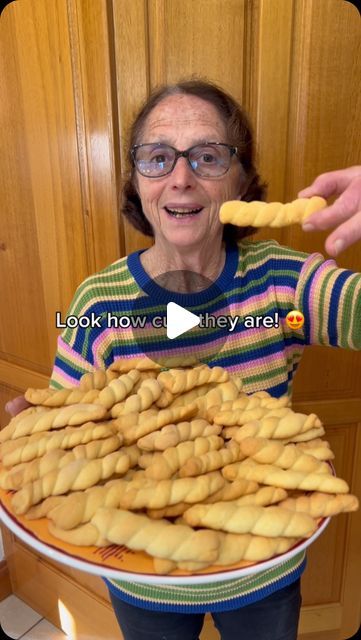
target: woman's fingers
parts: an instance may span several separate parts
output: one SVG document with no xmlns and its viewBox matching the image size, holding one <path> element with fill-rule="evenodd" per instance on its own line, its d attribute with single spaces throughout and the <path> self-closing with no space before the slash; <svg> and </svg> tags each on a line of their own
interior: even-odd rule
<svg viewBox="0 0 361 640">
<path fill-rule="evenodd" d="M 361 210 L 361 174 L 360 177 L 354 179 L 342 194 L 337 198 L 333 204 L 320 211 L 309 216 L 303 225 L 303 230 L 309 230 L 307 226 L 311 225 L 318 230 L 324 230 L 342 223 L 346 221 Z"/>
<path fill-rule="evenodd" d="M 336 230 L 327 237 L 325 244 L 326 251 L 329 255 L 336 256 L 342 251 L 356 242 L 361 239 L 361 207 L 360 210 L 346 222 L 338 226 Z"/>
<path fill-rule="evenodd" d="M 309 197 L 316 194 L 327 198 L 331 195 L 340 194 L 332 205 L 308 217 L 303 226 L 303 231 L 322 230 L 336 227 L 335 231 L 328 236 L 325 245 L 326 251 L 331 255 L 335 256 L 349 246 L 361 239 L 361 166 L 357 166 L 342 170 L 320 175 L 310 187 L 301 191 L 298 195 L 302 197 Z"/>
<path fill-rule="evenodd" d="M 5 411 L 11 415 L 13 417 L 25 409 L 31 406 L 31 404 L 25 400 L 25 396 L 21 395 L 10 401 L 5 405 Z"/>
<path fill-rule="evenodd" d="M 350 184 L 352 180 L 358 177 L 361 177 L 361 166 L 357 165 L 345 169 L 332 171 L 319 175 L 310 186 L 302 190 L 298 193 L 298 197 L 311 197 L 316 195 L 327 198 L 333 195 L 339 195 L 345 191 Z"/>
</svg>

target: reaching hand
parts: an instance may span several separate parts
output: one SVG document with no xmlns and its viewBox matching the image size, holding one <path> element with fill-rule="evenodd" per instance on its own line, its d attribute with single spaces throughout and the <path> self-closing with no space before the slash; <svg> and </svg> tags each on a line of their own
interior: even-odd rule
<svg viewBox="0 0 361 640">
<path fill-rule="evenodd" d="M 334 231 L 327 237 L 325 247 L 329 255 L 335 256 L 361 238 L 361 166 L 354 166 L 345 169 L 333 171 L 319 175 L 310 186 L 299 192 L 298 197 L 310 197 L 316 195 L 327 198 L 333 195 L 339 196 L 333 204 L 318 212 L 311 215 L 303 225 L 304 231 L 323 230 L 336 227 Z"/>
</svg>

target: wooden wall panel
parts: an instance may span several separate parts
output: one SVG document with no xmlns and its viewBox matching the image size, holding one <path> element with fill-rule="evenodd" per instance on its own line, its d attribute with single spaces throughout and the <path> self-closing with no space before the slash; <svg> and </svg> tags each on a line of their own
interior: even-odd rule
<svg viewBox="0 0 361 640">
<path fill-rule="evenodd" d="M 59 331 L 55 326 L 55 311 L 65 313 L 79 283 L 88 275 L 112 262 L 125 252 L 118 202 L 120 171 L 118 128 L 116 109 L 116 88 L 109 78 L 114 72 L 114 55 L 108 39 L 109 5 L 105 0 L 95 3 L 78 0 L 59 0 L 49 5 L 43 2 L 11 3 L 2 15 L 1 24 L 2 72 L 2 128 L 6 133 L 7 154 L 0 161 L 2 196 L 1 216 L 3 221 L 0 257 L 2 301 L 0 316 L 0 379 L 8 386 L 13 385 L 14 395 L 32 384 L 33 374 L 44 376 L 39 386 L 45 386 L 52 367 Z"/>
<path fill-rule="evenodd" d="M 290 96 L 290 74 L 292 46 L 294 0 L 283 0 L 275 3 L 268 0 L 256 0 L 247 3 L 247 32 L 248 48 L 246 64 L 244 105 L 250 114 L 257 143 L 257 165 L 262 176 L 268 184 L 268 192 L 267 197 L 269 201 L 284 201 L 286 184 L 286 153 L 288 142 L 288 116 Z M 275 230 L 265 229 L 256 235 L 260 238 L 274 238 L 281 242 L 283 230 Z"/>
<path fill-rule="evenodd" d="M 324 2 L 298 0 L 295 4 L 294 19 L 288 145 L 287 157 L 286 200 L 294 197 L 298 190 L 309 183 L 319 173 L 359 162 L 361 154 L 361 115 L 360 102 L 361 68 L 357 62 L 360 58 L 361 36 L 361 22 L 356 9 L 351 3 L 328 0 Z M 295 399 L 314 399 L 338 397 L 361 397 L 361 353 L 343 350 L 310 348 L 305 354 L 295 381 Z M 285 230 L 284 244 L 308 252 L 319 251 L 329 258 L 324 249 L 324 239 L 328 236 L 326 232 L 306 234 L 296 225 Z M 336 258 L 338 266 L 361 272 L 361 260 L 359 246 L 355 245 Z"/>
<path fill-rule="evenodd" d="M 232 93 L 236 99 L 242 102 L 245 58 L 245 0 L 227 0 L 223 2 L 215 0 L 156 0 L 148 2 L 149 20 L 149 56 L 150 84 L 152 88 L 163 83 L 169 83 L 192 76 L 201 76 L 220 84 L 224 88 Z"/>
<path fill-rule="evenodd" d="M 116 194 L 120 192 L 120 158 L 116 106 L 117 102 L 116 87 L 111 78 L 114 73 L 113 33 L 109 26 L 113 23 L 109 4 L 104 0 L 68 0 L 68 24 L 70 41 L 77 137 L 83 216 L 89 268 L 90 273 L 100 270 L 123 255 L 125 251 L 123 232 L 123 227 L 119 220 L 119 205 Z"/>
<path fill-rule="evenodd" d="M 349 515 L 344 514 L 332 519 L 330 524 L 322 535 L 308 550 L 308 567 L 302 579 L 303 605 L 322 605 L 332 602 L 342 602 L 342 592 L 343 570 L 346 555 L 349 524 L 355 525 L 356 514 Z M 345 424 L 336 426 L 326 426 L 326 438 L 330 443 L 335 456 L 334 463 L 337 475 L 346 480 L 352 487 L 353 467 L 358 463 L 353 454 L 355 448 L 357 424 Z"/>
<path fill-rule="evenodd" d="M 126 181 L 129 172 L 129 168 L 126 155 L 129 127 L 140 106 L 149 94 L 148 29 L 148 17 L 146 0 L 116 0 L 113 4 L 113 17 L 108 20 L 110 25 L 113 20 L 114 38 L 114 74 L 113 81 L 116 85 L 118 127 L 119 135 L 121 170 L 121 182 Z M 153 241 L 134 229 L 122 216 L 121 223 L 124 228 L 124 243 L 126 255 L 141 248 L 150 247 Z"/>
<path fill-rule="evenodd" d="M 1 252 L 0 260 L 2 299 L 0 322 L 1 357 L 5 360 L 47 375 L 50 371 L 56 345 L 55 310 L 66 308 L 77 285 L 88 273 L 78 169 L 78 152 L 75 131 L 75 115 L 73 105 L 73 89 L 67 25 L 66 4 L 60 0 L 49 4 L 41 2 L 10 3 L 1 16 L 1 57 L 3 83 L 2 98 L 2 129 L 6 134 L 7 154 L 2 154 L 0 171 L 2 183 L 1 214 L 4 224 L 2 232 L 6 250 Z"/>
<path fill-rule="evenodd" d="M 342 581 L 341 600 L 343 603 L 343 614 L 341 628 L 341 638 L 350 638 L 358 630 L 358 626 L 361 622 L 361 573 L 360 569 L 361 565 L 361 510 L 359 509 L 348 523 L 347 534 L 344 549 L 347 550 L 347 559 L 343 568 L 344 572 Z M 353 464 L 351 485 L 353 493 L 361 498 L 361 472 L 360 468 L 361 450 L 361 421 L 359 421 L 357 426 L 353 452 Z"/>
</svg>

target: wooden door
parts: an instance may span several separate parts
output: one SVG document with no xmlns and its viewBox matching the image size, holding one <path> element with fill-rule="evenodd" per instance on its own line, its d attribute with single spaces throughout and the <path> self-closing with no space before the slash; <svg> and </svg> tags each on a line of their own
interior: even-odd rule
<svg viewBox="0 0 361 640">
<path fill-rule="evenodd" d="M 55 311 L 65 313 L 76 286 L 89 274 L 140 247 L 149 246 L 149 241 L 123 221 L 119 212 L 121 185 L 126 175 L 125 142 L 129 124 L 140 103 L 156 85 L 197 74 L 219 83 L 248 109 L 255 128 L 259 169 L 269 184 L 269 200 L 288 201 L 318 173 L 360 162 L 361 95 L 360 70 L 360 18 L 354 5 L 340 0 L 143 0 L 30 0 L 8 4 L 0 19 L 1 128 L 6 150 L 0 157 L 1 194 L 0 271 L 2 302 L 0 312 L 0 414 L 2 426 L 8 421 L 3 408 L 5 401 L 31 386 L 46 386 L 51 369 L 56 343 Z M 361 515 L 339 516 L 312 548 L 303 582 L 303 606 L 300 629 L 302 640 L 339 640 L 351 636 L 358 628 L 361 598 L 360 550 Z M 361 391 L 361 357 L 359 352 L 312 347 L 304 355 L 294 386 L 295 409 L 319 413 L 336 454 L 338 473 L 347 479 L 353 492 L 361 496 L 361 476 L 357 462 L 360 453 Z M 305 234 L 297 227 L 272 232 L 263 230 L 257 237 L 275 239 L 298 250 L 323 252 L 325 233 Z M 15 550 L 9 563 L 14 589 L 25 598 L 34 598 L 33 587 L 26 586 L 23 558 L 35 558 L 10 536 L 6 536 L 7 551 Z M 338 265 L 361 272 L 360 244 L 342 253 Z M 63 569 L 62 578 L 76 583 L 84 596 L 84 581 Z M 40 568 L 48 567 L 50 584 L 55 570 L 43 559 Z M 107 598 L 101 587 L 88 597 Z M 208 622 L 203 636 L 210 640 L 213 633 Z"/>
</svg>

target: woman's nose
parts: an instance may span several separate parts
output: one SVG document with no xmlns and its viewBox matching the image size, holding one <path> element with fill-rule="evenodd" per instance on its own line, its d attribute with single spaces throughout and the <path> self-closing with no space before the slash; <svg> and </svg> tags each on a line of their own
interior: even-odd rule
<svg viewBox="0 0 361 640">
<path fill-rule="evenodd" d="M 195 175 L 190 166 L 187 159 L 183 157 L 179 157 L 173 170 L 169 176 L 170 181 L 172 187 L 179 188 L 185 188 L 190 187 L 194 185 L 196 181 Z"/>
</svg>

